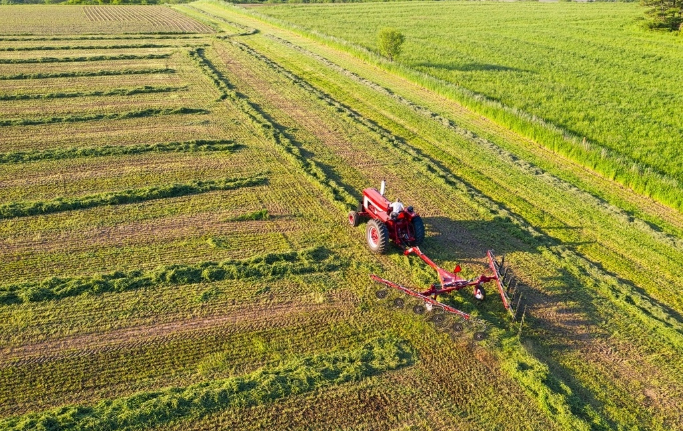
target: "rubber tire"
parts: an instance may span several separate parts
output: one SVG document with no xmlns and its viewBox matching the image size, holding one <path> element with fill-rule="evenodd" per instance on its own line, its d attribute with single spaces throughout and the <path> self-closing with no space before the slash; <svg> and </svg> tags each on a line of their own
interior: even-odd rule
<svg viewBox="0 0 683 431">
<path fill-rule="evenodd" d="M 389 247 L 389 234 L 386 225 L 380 221 L 373 219 L 367 223 L 366 232 L 366 239 L 368 247 L 372 252 L 379 254 L 385 254 Z M 374 229 L 377 233 L 377 241 L 373 242 L 371 234 Z"/>
<path fill-rule="evenodd" d="M 458 333 L 462 332 L 464 329 L 463 323 L 457 322 L 452 325 L 452 330 Z"/>
<path fill-rule="evenodd" d="M 415 216 L 411 221 L 412 226 L 414 234 L 415 240 L 412 245 L 417 246 L 421 246 L 425 238 L 425 227 L 423 222 L 420 216 Z"/>
<path fill-rule="evenodd" d="M 389 292 L 388 291 L 387 289 L 379 289 L 381 290 L 377 290 L 375 294 L 376 294 L 376 298 L 381 300 L 386 298 L 387 297 Z"/>
<path fill-rule="evenodd" d="M 357 211 L 350 211 L 348 215 L 348 220 L 351 226 L 353 227 L 357 227 L 360 223 L 360 218 Z"/>
<path fill-rule="evenodd" d="M 405 300 L 402 298 L 396 298 L 393 300 L 393 304 L 394 308 L 401 309 L 403 308 L 405 304 Z"/>
<path fill-rule="evenodd" d="M 474 340 L 477 341 L 481 341 L 487 338 L 487 334 L 484 332 L 475 332 L 473 336 Z"/>
</svg>

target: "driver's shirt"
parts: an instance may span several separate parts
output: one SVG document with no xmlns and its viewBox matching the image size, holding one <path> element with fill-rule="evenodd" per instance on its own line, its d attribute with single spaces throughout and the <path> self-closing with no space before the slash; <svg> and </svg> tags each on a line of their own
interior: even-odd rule
<svg viewBox="0 0 683 431">
<path fill-rule="evenodd" d="M 403 211 L 403 204 L 400 202 L 395 202 L 391 204 L 392 210 L 392 212 L 399 213 L 402 211 Z"/>
</svg>

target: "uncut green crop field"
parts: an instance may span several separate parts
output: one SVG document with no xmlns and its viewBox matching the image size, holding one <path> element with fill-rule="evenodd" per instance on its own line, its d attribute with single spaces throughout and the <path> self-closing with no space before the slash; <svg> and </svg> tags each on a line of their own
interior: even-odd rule
<svg viewBox="0 0 683 431">
<path fill-rule="evenodd" d="M 549 149 L 480 112 L 349 46 L 261 15 L 267 9 L 245 9 L 212 0 L 172 6 L 0 6 L 0 47 L 0 430 L 64 429 L 68 430 L 341 429 L 481 430 L 683 429 L 683 298 L 683 214 Z M 491 283 L 486 301 L 475 302 L 467 290 L 439 299 L 474 316 L 472 323 L 433 310 L 422 315 L 412 311 L 417 302 L 396 291 L 379 300 L 370 273 L 420 290 L 436 280 L 435 273 L 417 258 L 403 256 L 395 246 L 385 255 L 373 255 L 365 245 L 365 225 L 350 227 L 346 214 L 357 205 L 362 188 L 375 187 L 385 178 L 388 194 L 414 206 L 428 226 L 423 251 L 445 269 L 460 264 L 465 278 L 488 274 L 487 249 L 505 256 L 522 294 L 517 320 L 511 321 Z M 268 13 L 286 13 L 288 22 L 310 15 L 308 8 L 268 8 Z M 386 20 L 413 25 L 396 11 L 412 6 L 393 3 Z M 623 4 L 602 16 L 606 26 L 622 20 Z M 532 16 L 547 6 L 524 4 Z M 507 87 L 511 97 L 524 89 Z M 362 11 L 382 6 L 359 5 Z"/>
<path fill-rule="evenodd" d="M 683 39 L 666 34 L 652 34 L 638 27 L 644 10 L 638 3 L 551 3 L 541 4 L 525 2 L 403 2 L 336 5 L 294 5 L 268 6 L 255 10 L 307 30 L 329 35 L 370 50 L 376 50 L 376 34 L 380 27 L 394 27 L 405 34 L 406 40 L 399 63 L 405 73 L 441 92 L 463 98 L 462 88 L 500 103 L 518 117 L 534 116 L 560 129 L 559 134 L 570 134 L 575 138 L 560 151 L 608 177 L 681 209 L 683 190 L 683 118 L 680 114 L 683 98 L 680 71 L 683 67 Z M 555 140 L 521 124 L 519 118 L 500 117 L 500 121 L 555 149 L 559 145 Z M 484 113 L 490 106 L 478 106 Z"/>
</svg>

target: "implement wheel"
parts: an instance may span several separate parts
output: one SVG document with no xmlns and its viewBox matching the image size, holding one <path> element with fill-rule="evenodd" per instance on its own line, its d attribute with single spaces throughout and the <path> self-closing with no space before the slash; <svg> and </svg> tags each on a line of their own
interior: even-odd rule
<svg viewBox="0 0 683 431">
<path fill-rule="evenodd" d="M 379 254 L 384 254 L 388 250 L 389 244 L 389 234 L 386 225 L 380 221 L 374 219 L 367 222 L 366 233 L 366 238 L 369 249 L 373 252 Z"/>
<path fill-rule="evenodd" d="M 486 337 L 486 333 L 484 332 L 475 332 L 474 335 L 474 340 L 477 341 L 481 341 L 485 339 Z"/>
</svg>

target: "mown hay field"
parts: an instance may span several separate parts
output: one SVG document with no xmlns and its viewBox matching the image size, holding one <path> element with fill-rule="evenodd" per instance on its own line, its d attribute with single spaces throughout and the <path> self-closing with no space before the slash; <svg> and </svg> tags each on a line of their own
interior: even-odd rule
<svg viewBox="0 0 683 431">
<path fill-rule="evenodd" d="M 104 44 L 82 35 L 89 30 L 67 31 L 53 41 L 39 35 L 16 37 L 11 25 L 0 31 L 0 111 L 0 428 L 5 429 L 339 429 L 679 429 L 681 422 L 683 328 L 680 263 L 683 259 L 683 215 L 621 186 L 428 89 L 333 46 L 224 3 L 198 2 L 174 7 L 101 6 L 99 11 L 127 19 L 122 29 L 154 10 L 171 11 L 206 32 L 163 36 L 143 26 L 135 34 L 111 33 Z M 398 292 L 377 300 L 370 273 L 410 286 L 425 286 L 436 280 L 430 268 L 394 249 L 384 257 L 371 254 L 364 245 L 364 226 L 351 228 L 345 218 L 365 187 L 376 186 L 386 178 L 389 194 L 415 206 L 428 226 L 423 250 L 446 269 L 460 263 L 467 278 L 486 272 L 486 249 L 505 254 L 523 293 L 524 323 L 510 321 L 492 287 L 486 302 L 476 303 L 464 292 L 441 299 L 476 316 L 476 323 L 455 331 L 456 318 L 414 314 L 409 300 L 401 310 L 393 305 Z M 67 14 L 70 5 L 20 10 L 29 24 L 36 13 Z M 79 21 L 72 16 L 52 24 L 61 29 Z M 487 338 L 475 342 L 473 332 L 485 330 Z"/>
</svg>

